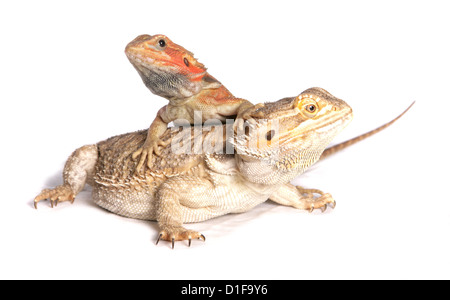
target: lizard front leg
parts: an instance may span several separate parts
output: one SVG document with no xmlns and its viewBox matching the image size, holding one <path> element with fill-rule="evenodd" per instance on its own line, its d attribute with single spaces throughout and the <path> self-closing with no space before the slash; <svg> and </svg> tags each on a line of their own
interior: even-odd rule
<svg viewBox="0 0 450 300">
<path fill-rule="evenodd" d="M 164 147 L 170 144 L 170 140 L 166 141 L 162 141 L 160 138 L 167 128 L 168 123 L 163 120 L 162 115 L 167 107 L 165 106 L 159 110 L 157 115 L 147 132 L 146 140 L 142 147 L 135 151 L 132 155 L 133 160 L 135 160 L 140 156 L 139 162 L 136 168 L 136 172 L 139 173 L 146 160 L 147 160 L 147 167 L 150 168 L 152 164 L 152 160 L 153 154 L 159 156 L 160 152 L 159 147 Z"/>
<path fill-rule="evenodd" d="M 207 193 L 212 190 L 211 183 L 205 179 L 192 176 L 177 176 L 169 179 L 160 186 L 156 194 L 157 208 L 157 219 L 160 230 L 156 244 L 161 240 L 172 242 L 172 250 L 176 241 L 188 240 L 190 247 L 192 239 L 200 239 L 205 241 L 205 236 L 195 231 L 187 229 L 183 227 L 183 222 L 197 222 L 207 218 L 209 211 L 208 204 L 201 199 L 207 197 Z"/>
<path fill-rule="evenodd" d="M 238 133 L 238 128 L 244 128 L 244 123 L 249 120 L 251 123 L 254 118 L 261 118 L 264 116 L 262 112 L 258 110 L 263 107 L 264 107 L 264 104 L 260 103 L 254 105 L 248 102 L 244 102 L 239 108 L 236 119 L 233 126 L 233 130 Z"/>
<path fill-rule="evenodd" d="M 326 210 L 328 206 L 334 209 L 336 203 L 330 194 L 326 193 L 316 189 L 305 189 L 299 186 L 294 186 L 291 184 L 285 184 L 278 189 L 269 199 L 279 204 L 287 206 L 291 206 L 298 209 L 307 210 L 310 212 L 314 211 L 314 209 L 321 209 L 322 213 Z"/>
</svg>

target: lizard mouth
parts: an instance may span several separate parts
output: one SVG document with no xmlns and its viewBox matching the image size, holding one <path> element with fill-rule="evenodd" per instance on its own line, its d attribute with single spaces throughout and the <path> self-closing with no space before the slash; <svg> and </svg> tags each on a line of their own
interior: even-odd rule
<svg viewBox="0 0 450 300">
<path fill-rule="evenodd" d="M 139 73 L 143 74 L 147 74 L 150 72 L 156 72 L 161 74 L 164 73 L 177 74 L 181 74 L 193 80 L 203 77 L 207 72 L 206 70 L 202 72 L 198 73 L 192 73 L 184 74 L 182 71 L 181 73 L 179 68 L 171 63 L 167 63 L 167 61 L 162 59 L 155 59 L 147 56 L 143 57 L 142 55 L 131 53 L 127 53 L 127 57 L 131 63 Z"/>
<path fill-rule="evenodd" d="M 314 132 L 321 133 L 326 132 L 330 132 L 334 130 L 338 127 L 340 128 L 344 128 L 353 118 L 353 114 L 352 110 L 349 106 L 348 108 L 342 109 L 341 111 L 334 115 L 329 117 L 319 124 L 317 124 L 310 129 L 314 131 Z"/>
<path fill-rule="evenodd" d="M 155 59 L 152 58 L 147 56 L 145 59 L 140 55 L 139 54 L 131 53 L 126 53 L 127 57 L 133 66 L 135 66 L 135 68 L 143 68 L 147 70 L 152 69 L 150 68 L 155 67 Z"/>
</svg>

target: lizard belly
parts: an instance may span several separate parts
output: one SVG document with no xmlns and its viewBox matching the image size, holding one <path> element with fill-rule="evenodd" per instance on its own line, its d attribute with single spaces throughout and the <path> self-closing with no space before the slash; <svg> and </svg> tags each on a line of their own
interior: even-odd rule
<svg viewBox="0 0 450 300">
<path fill-rule="evenodd" d="M 156 213 L 154 197 L 154 191 L 150 189 L 141 189 L 137 191 L 130 192 L 130 190 L 125 190 L 122 188 L 118 189 L 96 185 L 93 188 L 92 196 L 95 203 L 101 207 L 113 213 L 123 216 L 136 219 L 147 220 L 156 220 Z"/>
<path fill-rule="evenodd" d="M 260 191 L 250 188 L 235 176 L 216 174 L 214 177 L 214 182 L 212 187 L 203 190 L 201 194 L 193 195 L 192 194 L 181 201 L 183 206 L 183 223 L 199 222 L 227 214 L 232 213 L 240 213 L 248 211 L 259 204 L 265 202 L 271 195 L 272 191 Z"/>
</svg>

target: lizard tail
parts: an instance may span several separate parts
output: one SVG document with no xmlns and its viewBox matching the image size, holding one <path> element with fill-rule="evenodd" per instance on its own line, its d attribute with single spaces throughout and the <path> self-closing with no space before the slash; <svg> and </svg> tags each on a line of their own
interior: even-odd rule
<svg viewBox="0 0 450 300">
<path fill-rule="evenodd" d="M 375 134 L 390 126 L 400 118 L 414 105 L 415 101 L 406 109 L 406 110 L 397 117 L 391 121 L 379 127 L 364 134 L 358 136 L 354 138 L 336 145 L 326 149 L 322 154 L 320 158 L 320 160 L 321 160 L 345 148 L 354 144 Z"/>
</svg>

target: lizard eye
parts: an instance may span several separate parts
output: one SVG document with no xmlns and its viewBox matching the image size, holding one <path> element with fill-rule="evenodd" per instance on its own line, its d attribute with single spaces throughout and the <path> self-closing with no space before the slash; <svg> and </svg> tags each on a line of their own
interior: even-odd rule
<svg viewBox="0 0 450 300">
<path fill-rule="evenodd" d="M 184 58 L 184 63 L 188 68 L 189 66 L 189 62 L 187 58 Z"/>
<path fill-rule="evenodd" d="M 317 109 L 317 106 L 313 104 L 308 104 L 305 106 L 305 110 L 310 113 L 315 113 Z"/>
<path fill-rule="evenodd" d="M 160 39 L 158 42 L 159 47 L 161 48 L 165 48 L 166 46 L 166 41 L 164 39 Z"/>
</svg>

